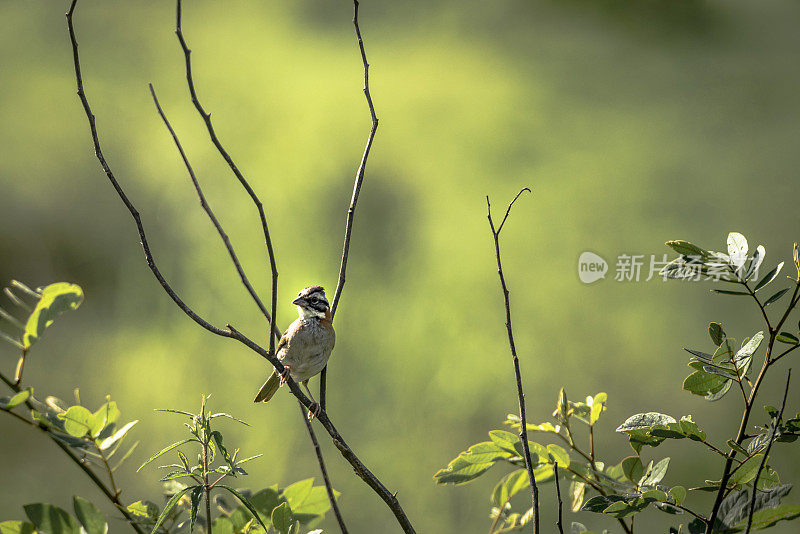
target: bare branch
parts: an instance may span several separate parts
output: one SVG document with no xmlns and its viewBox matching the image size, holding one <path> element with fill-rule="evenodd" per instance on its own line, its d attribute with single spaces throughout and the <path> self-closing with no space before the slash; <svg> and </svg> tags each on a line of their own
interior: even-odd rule
<svg viewBox="0 0 800 534">
<path fill-rule="evenodd" d="M 354 186 L 350 204 L 347 213 L 342 255 L 337 285 L 332 302 L 331 311 L 332 317 L 335 315 L 345 282 L 350 242 L 356 206 L 362 185 L 367 161 L 379 122 L 376 114 L 369 87 L 369 67 L 358 20 L 359 4 L 358 0 L 354 0 L 354 12 L 353 23 L 363 65 L 364 79 L 363 90 L 371 118 L 371 125 L 364 150 L 356 174 Z M 322 371 L 320 377 L 320 404 L 325 410 L 326 402 L 326 387 L 327 365 Z"/>
<path fill-rule="evenodd" d="M 511 319 L 509 292 L 502 269 L 499 240 L 500 232 L 508 217 L 512 206 L 524 191 L 531 191 L 527 188 L 523 188 L 509 204 L 500 226 L 496 229 L 492 218 L 489 197 L 486 197 L 489 223 L 494 241 L 497 267 L 505 305 L 505 322 L 514 369 L 518 394 L 520 413 L 520 437 L 523 449 L 526 468 L 529 476 L 532 495 L 532 504 L 534 512 L 533 530 L 535 534 L 539 534 L 539 502 L 538 487 L 535 480 L 527 436 L 527 422 L 525 410 L 525 403 L 519 363 L 514 340 Z"/>
<path fill-rule="evenodd" d="M 185 66 L 187 83 L 192 102 L 203 120 L 211 140 L 251 199 L 258 211 L 269 259 L 272 278 L 272 285 L 271 314 L 267 312 L 262 303 L 249 286 L 248 291 L 266 318 L 271 323 L 270 338 L 270 352 L 274 351 L 275 338 L 282 335 L 275 322 L 277 302 L 277 280 L 278 274 L 273 247 L 262 203 L 257 195 L 247 181 L 219 140 L 212 124 L 211 114 L 205 111 L 198 98 L 195 90 L 190 59 L 191 52 L 183 35 L 181 23 L 182 7 L 181 0 L 176 1 L 176 27 L 175 32 L 179 41 L 185 57 Z M 245 276 L 240 271 L 240 276 Z"/>
<path fill-rule="evenodd" d="M 152 84 L 149 84 L 150 92 L 158 113 L 169 132 L 180 154 L 181 158 L 193 184 L 202 207 L 216 229 L 226 249 L 243 284 L 250 295 L 259 308 L 268 320 L 270 316 L 263 304 L 250 283 L 241 265 L 228 236 L 219 222 L 209 205 L 189 161 L 175 132 L 162 109 L 158 100 Z"/>
<path fill-rule="evenodd" d="M 77 0 L 73 0 L 67 16 L 68 27 L 72 49 L 78 95 L 83 106 L 89 125 L 96 156 L 108 179 L 134 219 L 148 265 L 164 290 L 182 311 L 198 324 L 210 332 L 220 336 L 235 339 L 269 361 L 279 373 L 284 371 L 284 366 L 275 356 L 273 347 L 267 350 L 257 344 L 230 325 L 226 325 L 227 330 L 216 327 L 201 317 L 187 305 L 183 301 L 171 287 L 158 269 L 149 247 L 140 215 L 119 184 L 104 157 L 101 150 L 94 117 L 84 91 L 79 59 L 78 48 L 72 18 Z M 348 446 L 323 409 L 317 418 L 329 434 L 342 455 L 351 465 L 359 477 L 363 480 L 380 496 L 393 512 L 398 522 L 407 534 L 415 532 L 404 511 L 396 498 L 360 460 Z M 293 395 L 307 408 L 311 407 L 312 401 L 303 393 L 294 380 L 290 378 L 287 384 Z"/>
<path fill-rule="evenodd" d="M 764 453 L 758 470 L 753 482 L 753 489 L 749 509 L 747 526 L 745 534 L 749 534 L 751 529 L 755 507 L 756 496 L 758 491 L 757 484 L 765 465 L 776 436 L 777 431 L 783 416 L 784 411 L 788 394 L 791 375 L 791 369 L 788 370 L 783 399 L 779 413 L 774 422 L 767 447 Z"/>
<path fill-rule="evenodd" d="M 563 504 L 560 490 L 558 468 L 558 462 L 554 461 L 553 471 L 554 473 L 555 484 L 557 500 L 557 527 L 560 534 L 564 534 L 562 520 Z"/>
<path fill-rule="evenodd" d="M 84 91 L 78 52 L 78 47 L 73 24 L 73 15 L 77 0 L 73 0 L 67 15 L 68 28 L 72 47 L 74 67 L 77 87 L 77 93 L 83 106 L 88 122 L 96 156 L 108 179 L 132 216 L 136 225 L 148 266 L 158 281 L 170 297 L 182 311 L 198 324 L 207 330 L 218 335 L 229 337 L 229 333 L 212 325 L 189 308 L 171 288 L 157 267 L 149 247 L 140 215 L 119 184 L 105 159 L 101 149 L 96 126 L 95 117 L 92 112 Z"/>
<path fill-rule="evenodd" d="M 331 505 L 342 534 L 347 534 L 348 532 L 339 509 L 327 471 L 318 441 L 312 427 L 312 423 L 307 419 L 305 408 L 300 404 L 301 417 L 305 424 L 314 448 L 315 453 L 318 461 L 328 496 Z"/>
</svg>

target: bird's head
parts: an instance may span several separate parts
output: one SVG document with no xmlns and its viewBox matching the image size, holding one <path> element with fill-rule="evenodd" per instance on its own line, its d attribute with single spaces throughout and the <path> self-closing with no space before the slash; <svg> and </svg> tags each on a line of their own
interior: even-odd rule
<svg viewBox="0 0 800 534">
<path fill-rule="evenodd" d="M 324 288 L 320 286 L 311 286 L 303 289 L 299 292 L 297 297 L 291 302 L 298 307 L 299 316 L 305 319 L 313 317 L 318 318 L 325 318 L 329 308 L 329 304 L 325 296 Z"/>
</svg>

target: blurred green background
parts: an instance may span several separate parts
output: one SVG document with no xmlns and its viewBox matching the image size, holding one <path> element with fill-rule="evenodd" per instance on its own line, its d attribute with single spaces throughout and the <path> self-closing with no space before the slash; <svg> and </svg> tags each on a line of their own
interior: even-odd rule
<svg viewBox="0 0 800 534">
<path fill-rule="evenodd" d="M 364 0 L 360 15 L 380 124 L 356 215 L 347 281 L 336 321 L 338 340 L 329 371 L 329 414 L 353 449 L 398 497 L 419 532 L 482 532 L 488 530 L 488 495 L 500 471 L 464 487 L 436 487 L 431 475 L 518 408 L 485 205 L 489 193 L 498 213 L 523 185 L 535 190 L 518 203 L 501 238 L 530 420 L 548 418 L 560 385 L 576 400 L 605 390 L 610 406 L 599 426 L 598 453 L 614 463 L 631 451 L 613 429 L 631 413 L 653 411 L 692 416 L 719 444 L 733 435 L 740 417 L 735 394 L 713 405 L 682 391 L 687 346 L 708 350 L 707 321 L 718 320 L 739 340 L 761 328 L 754 306 L 708 293 L 708 283 L 618 282 L 612 278 L 618 254 L 664 254 L 664 240 L 682 238 L 719 250 L 732 229 L 767 247 L 767 265 L 790 259 L 792 242 L 798 238 L 797 181 L 800 125 L 797 2 L 785 1 L 380 1 Z M 254 427 L 229 426 L 225 438 L 247 454 L 265 453 L 240 483 L 257 488 L 319 475 L 295 402 L 285 391 L 266 407 L 250 403 L 268 372 L 266 363 L 241 345 L 203 332 L 173 305 L 147 269 L 133 223 L 96 163 L 75 89 L 62 1 L 0 2 L 0 148 L 0 281 L 16 278 L 35 286 L 57 281 L 78 282 L 87 293 L 83 308 L 62 318 L 31 353 L 25 379 L 39 393 L 69 398 L 75 386 L 90 407 L 112 394 L 127 419 L 140 419 L 132 435 L 143 443 L 119 475 L 126 501 L 158 497 L 157 472 L 133 473 L 146 454 L 182 435 L 181 422 L 152 408 L 196 409 L 202 393 L 213 394 L 212 407 L 240 416 Z M 291 295 L 312 282 L 335 288 L 346 209 L 369 124 L 349 2 L 186 1 L 183 28 L 193 52 L 196 88 L 227 147 L 266 205 L 280 272 L 278 321 L 283 329 L 295 316 Z M 230 323 L 262 342 L 266 325 L 242 288 L 196 198 L 169 136 L 155 113 L 145 84 L 152 82 L 216 211 L 259 292 L 268 301 L 269 275 L 255 210 L 210 143 L 186 93 L 182 55 L 174 36 L 174 3 L 82 0 L 75 17 L 88 96 L 95 110 L 106 157 L 140 212 L 161 270 L 188 303 L 215 325 Z M 101 504 L 101 497 L 50 442 L 6 417 L 0 421 L 0 519 L 23 518 L 22 504 L 43 500 L 67 507 L 74 492 Z M 359 480 L 318 428 L 330 472 L 351 532 L 391 532 L 399 530 L 382 502 Z M 721 467 L 713 455 L 681 442 L 644 452 L 647 458 L 673 457 L 668 484 L 718 478 Z M 588 249 L 610 261 L 609 277 L 590 286 L 578 281 L 577 258 Z M 775 464 L 786 481 L 800 478 L 799 456 L 783 445 Z M 665 532 L 671 517 L 652 510 L 637 519 L 638 532 Z M 779 402 L 785 364 L 762 389 L 761 404 Z M 553 524 L 553 486 L 543 490 L 543 524 Z M 18 354 L 7 345 L 0 348 L 0 365 L 11 374 Z M 584 513 L 568 517 L 599 529 L 616 523 Z M 786 411 L 798 410 L 797 385 Z"/>
</svg>

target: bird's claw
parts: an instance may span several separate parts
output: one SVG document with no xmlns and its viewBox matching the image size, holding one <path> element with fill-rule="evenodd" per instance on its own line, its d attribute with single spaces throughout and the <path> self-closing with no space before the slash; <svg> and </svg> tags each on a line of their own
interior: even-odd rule
<svg viewBox="0 0 800 534">
<path fill-rule="evenodd" d="M 321 412 L 321 405 L 316 402 L 312 402 L 309 408 L 309 413 L 308 411 L 307 417 L 308 421 L 311 421 L 317 417 Z"/>
<path fill-rule="evenodd" d="M 289 365 L 284 365 L 284 369 L 279 374 L 280 380 L 279 385 L 281 386 L 285 385 L 288 381 L 290 374 L 291 370 Z"/>
</svg>

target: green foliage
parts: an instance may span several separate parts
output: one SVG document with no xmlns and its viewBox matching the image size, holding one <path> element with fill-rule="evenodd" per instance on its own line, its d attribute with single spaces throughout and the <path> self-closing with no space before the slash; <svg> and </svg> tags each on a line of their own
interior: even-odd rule
<svg viewBox="0 0 800 534">
<path fill-rule="evenodd" d="M 188 418 L 187 427 L 190 437 L 168 445 L 149 458 L 140 466 L 139 470 L 174 450 L 178 458 L 178 463 L 159 466 L 168 472 L 160 479 L 165 485 L 166 504 L 163 509 L 148 501 L 140 501 L 129 506 L 127 510 L 137 517 L 152 533 L 192 531 L 197 524 L 207 531 L 207 520 L 200 511 L 205 498 L 218 514 L 212 521 L 212 530 L 216 533 L 252 533 L 279 532 L 283 534 L 297 533 L 320 522 L 331 507 L 325 486 L 315 486 L 311 478 L 299 481 L 281 489 L 276 485 L 253 493 L 246 489 L 237 489 L 224 483 L 226 479 L 247 474 L 242 465 L 262 455 L 239 459 L 239 449 L 230 449 L 220 431 L 212 427 L 214 419 L 222 417 L 247 425 L 246 423 L 226 413 L 208 413 L 205 396 L 198 414 L 179 410 L 159 410 Z M 181 447 L 194 443 L 199 449 L 196 462 L 192 466 Z M 232 497 L 239 505 L 231 505 L 224 495 Z M 334 491 L 334 496 L 338 498 L 339 492 Z"/>
<path fill-rule="evenodd" d="M 594 428 L 607 406 L 607 394 L 600 393 L 581 402 L 570 401 L 563 387 L 559 392 L 551 421 L 526 424 L 527 432 L 559 440 L 570 450 L 551 443 L 546 445 L 530 441 L 529 446 L 538 473 L 547 468 L 548 476 L 536 476 L 537 482 L 547 482 L 557 476 L 570 481 L 567 497 L 570 511 L 603 514 L 617 519 L 629 533 L 633 531 L 633 516 L 652 506 L 666 514 L 695 516 L 687 524 L 669 528 L 669 532 L 704 532 L 712 519 L 689 508 L 690 494 L 685 485 L 667 486 L 670 457 L 644 461 L 641 455 L 645 446 L 655 448 L 667 440 L 685 440 L 717 454 L 722 463 L 733 457 L 733 466 L 721 481 L 708 480 L 691 490 L 718 493 L 723 499 L 714 523 L 714 532 L 729 534 L 745 530 L 749 514 L 752 492 L 756 492 L 752 517 L 753 529 L 757 530 L 800 517 L 800 506 L 779 503 L 791 490 L 791 484 L 781 484 L 779 475 L 769 464 L 767 451 L 773 442 L 795 442 L 800 432 L 800 414 L 793 418 L 779 418 L 781 411 L 772 406 L 764 407 L 770 419 L 754 436 L 744 434 L 726 441 L 727 449 L 713 444 L 689 414 L 677 420 L 670 415 L 656 412 L 639 413 L 629 417 L 615 429 L 626 436 L 635 454 L 607 467 L 595 455 Z M 749 247 L 745 236 L 734 232 L 727 238 L 727 253 L 713 252 L 683 240 L 666 242 L 680 256 L 662 268 L 661 274 L 668 278 L 691 280 L 701 279 L 738 284 L 741 290 L 713 289 L 718 294 L 750 297 L 757 304 L 766 325 L 737 347 L 735 340 L 728 336 L 719 321 L 708 324 L 708 333 L 714 348 L 708 352 L 685 348 L 691 356 L 688 364 L 694 371 L 683 381 L 683 389 L 711 401 L 719 400 L 732 390 L 740 392 L 748 416 L 763 376 L 771 365 L 800 345 L 798 334 L 780 329 L 800 300 L 800 262 L 795 244 L 795 263 L 798 273 L 792 298 L 778 323 L 769 322 L 766 307 L 776 303 L 792 289 L 784 288 L 762 300 L 757 293 L 775 280 L 783 267 L 782 262 L 765 274 L 751 287 L 765 258 L 766 250 L 761 244 L 748 256 Z M 512 511 L 512 499 L 530 485 L 522 457 L 519 435 L 494 429 L 489 434 L 492 441 L 475 444 L 434 475 L 437 483 L 466 483 L 484 474 L 497 463 L 513 468 L 498 481 L 491 494 L 490 534 L 519 528 L 519 523 L 508 521 L 521 515 Z M 750 375 L 754 360 L 761 346 L 767 346 L 758 377 Z M 576 433 L 576 422 L 588 430 L 588 447 L 581 448 Z M 506 424 L 518 430 L 521 426 L 520 417 L 508 414 Z M 572 533 L 589 532 L 582 523 L 572 522 Z M 790 347 L 777 356 L 773 351 L 776 341 Z M 558 460 L 558 473 L 553 473 L 552 462 Z"/>
<path fill-rule="evenodd" d="M 41 503 L 28 504 L 23 507 L 29 521 L 8 521 L 0 522 L 0 534 L 107 534 L 109 530 L 107 522 L 103 514 L 89 501 L 76 495 L 73 499 L 74 517 L 60 507 L 51 504 Z"/>
<path fill-rule="evenodd" d="M 77 285 L 64 282 L 56 283 L 34 290 L 17 281 L 12 281 L 12 286 L 21 291 L 28 297 L 35 299 L 35 306 L 23 324 L 6 311 L 0 308 L 0 316 L 21 331 L 19 340 L 9 336 L 3 336 L 5 340 L 26 351 L 40 338 L 46 328 L 52 325 L 56 317 L 69 310 L 76 310 L 80 305 L 84 298 L 82 289 Z M 14 301 L 22 305 L 23 300 L 15 296 Z"/>
</svg>

